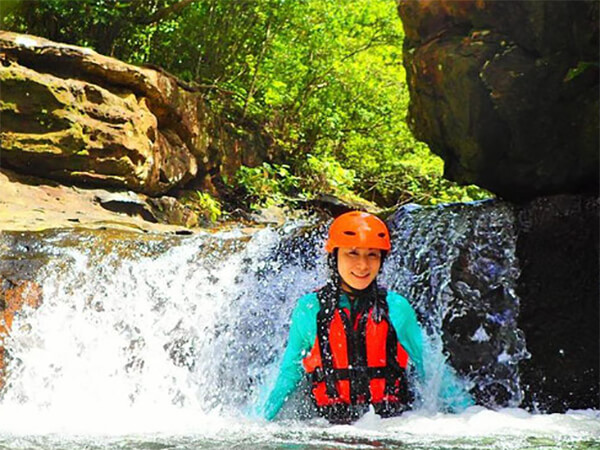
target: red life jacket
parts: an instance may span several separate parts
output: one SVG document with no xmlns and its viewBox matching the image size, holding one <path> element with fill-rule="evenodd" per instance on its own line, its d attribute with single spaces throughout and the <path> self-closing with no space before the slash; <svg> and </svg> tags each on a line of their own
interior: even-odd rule
<svg viewBox="0 0 600 450">
<path fill-rule="evenodd" d="M 339 308 L 330 287 L 326 287 L 317 292 L 321 307 L 317 317 L 317 335 L 312 350 L 303 360 L 304 369 L 312 378 L 312 397 L 320 413 L 335 423 L 347 423 L 359 417 L 372 404 L 379 415 L 386 416 L 395 415 L 406 409 L 411 400 L 406 375 L 408 355 L 398 341 L 396 333 L 388 318 L 387 307 L 387 292 L 383 289 L 375 288 L 373 297 L 355 311 L 350 311 L 346 308 Z"/>
</svg>

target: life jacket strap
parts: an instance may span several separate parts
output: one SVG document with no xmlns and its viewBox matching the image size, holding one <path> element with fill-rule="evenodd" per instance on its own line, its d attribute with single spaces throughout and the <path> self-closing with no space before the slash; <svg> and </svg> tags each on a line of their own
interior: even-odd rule
<svg viewBox="0 0 600 450">
<path fill-rule="evenodd" d="M 373 379 L 393 377 L 397 377 L 401 374 L 399 372 L 390 367 L 369 367 L 365 368 L 354 368 L 334 369 L 330 375 L 335 381 L 346 380 L 352 379 L 353 377 L 357 379 L 362 378 Z M 312 383 L 318 383 L 326 381 L 326 376 L 323 369 L 317 368 L 311 373 Z"/>
<path fill-rule="evenodd" d="M 357 314 L 361 314 L 358 318 L 354 317 L 355 323 L 349 324 L 350 332 L 346 334 L 352 342 L 352 345 L 348 347 L 348 359 L 353 370 L 350 371 L 351 389 L 350 391 L 352 403 L 357 403 L 359 398 L 364 398 L 366 402 L 370 401 L 371 394 L 369 384 L 369 378 L 367 370 L 366 326 L 368 319 L 368 310 L 364 310 Z"/>
<path fill-rule="evenodd" d="M 317 337 L 322 363 L 322 369 L 325 376 L 324 381 L 325 381 L 327 397 L 334 398 L 339 396 L 333 377 L 334 370 L 333 365 L 333 357 L 329 337 L 329 333 L 330 323 L 336 310 L 339 292 L 333 284 L 328 284 L 317 292 L 317 297 L 320 304 L 320 310 L 317 316 Z"/>
<path fill-rule="evenodd" d="M 329 341 L 329 325 L 330 321 L 329 314 L 319 312 L 317 316 L 317 323 L 318 343 L 321 356 L 322 365 L 322 369 L 319 368 L 323 375 L 323 380 L 326 386 L 326 392 L 328 397 L 333 398 L 338 397 L 338 392 L 335 385 L 335 381 L 332 375 L 336 372 L 333 367 L 333 359 L 330 342 Z"/>
</svg>

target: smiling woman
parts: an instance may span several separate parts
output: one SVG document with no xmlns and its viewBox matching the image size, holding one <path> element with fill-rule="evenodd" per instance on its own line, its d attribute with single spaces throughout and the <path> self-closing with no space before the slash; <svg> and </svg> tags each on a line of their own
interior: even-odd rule
<svg viewBox="0 0 600 450">
<path fill-rule="evenodd" d="M 382 220 L 371 214 L 355 211 L 343 214 L 334 220 L 330 227 L 325 249 L 329 255 L 330 279 L 324 287 L 299 299 L 293 313 L 288 342 L 276 384 L 265 401 L 259 405 L 259 413 L 269 420 L 275 417 L 291 393 L 296 389 L 305 373 L 312 384 L 311 396 L 318 413 L 333 423 L 350 423 L 359 418 L 372 406 L 377 414 L 383 417 L 400 415 L 412 406 L 413 392 L 409 384 L 411 369 L 422 380 L 425 375 L 423 360 L 423 335 L 415 313 L 407 299 L 378 285 L 377 278 L 386 255 L 391 249 L 390 235 L 386 225 Z M 468 393 L 456 390 L 454 383 L 445 390 L 453 400 L 448 403 L 451 410 L 459 411 L 474 403 Z"/>
<path fill-rule="evenodd" d="M 338 250 L 338 271 L 342 279 L 342 289 L 347 292 L 352 292 L 352 289 L 359 290 L 363 290 L 367 288 L 376 277 L 381 267 L 381 250 L 369 248 L 343 247 Z"/>
<path fill-rule="evenodd" d="M 333 222 L 329 231 L 329 236 L 325 246 L 326 251 L 330 253 L 333 265 L 337 266 L 337 270 L 341 278 L 340 283 L 342 289 L 346 292 L 355 294 L 369 287 L 375 279 L 380 270 L 383 257 L 391 248 L 389 233 L 384 222 L 375 216 L 369 214 L 357 212 L 351 212 L 342 215 Z"/>
</svg>

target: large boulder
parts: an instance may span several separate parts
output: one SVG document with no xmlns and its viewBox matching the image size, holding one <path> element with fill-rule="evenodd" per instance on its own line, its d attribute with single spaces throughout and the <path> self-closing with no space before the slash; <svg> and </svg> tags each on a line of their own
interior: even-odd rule
<svg viewBox="0 0 600 450">
<path fill-rule="evenodd" d="M 399 12 L 405 28 L 404 61 L 411 98 L 410 113 L 411 126 L 417 137 L 430 145 L 431 149 L 445 160 L 446 176 L 458 182 L 478 184 L 507 199 L 519 201 L 541 195 L 594 191 L 598 190 L 599 144 L 598 37 L 598 3 L 594 1 L 425 1 L 399 0 Z"/>
<path fill-rule="evenodd" d="M 78 184 L 98 184 L 130 189 L 152 195 L 162 194 L 189 181 L 197 174 L 197 162 L 207 162 L 208 132 L 207 110 L 197 92 L 163 71 L 130 65 L 85 48 L 55 43 L 42 38 L 0 31 L 0 111 L 2 118 L 0 129 L 1 163 L 17 171 Z"/>
<path fill-rule="evenodd" d="M 547 412 L 563 412 L 569 409 L 599 408 L 600 404 L 600 334 L 598 290 L 599 282 L 599 203 L 594 195 L 559 195 L 537 198 L 519 205 L 497 199 L 480 202 L 421 207 L 409 205 L 399 209 L 388 219 L 394 247 L 386 258 L 384 273 L 386 285 L 410 299 L 426 330 L 443 331 L 442 339 L 451 364 L 459 373 L 467 375 L 474 383 L 471 390 L 479 404 L 490 406 L 519 406 Z"/>
</svg>

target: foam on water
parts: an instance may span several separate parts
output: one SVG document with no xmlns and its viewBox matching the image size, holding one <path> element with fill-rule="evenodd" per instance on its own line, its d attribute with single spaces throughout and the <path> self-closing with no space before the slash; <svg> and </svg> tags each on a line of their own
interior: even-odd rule
<svg viewBox="0 0 600 450">
<path fill-rule="evenodd" d="M 600 444 L 600 416 L 598 411 L 572 411 L 566 414 L 532 414 L 520 409 L 489 410 L 482 407 L 473 407 L 463 413 L 455 415 L 414 411 L 397 418 L 382 419 L 371 412 L 353 425 L 330 425 L 322 419 L 303 421 L 285 421 L 272 423 L 244 418 L 198 413 L 188 410 L 172 409 L 159 415 L 154 411 L 144 411 L 138 408 L 130 408 L 116 413 L 110 419 L 106 415 L 79 417 L 75 414 L 59 417 L 49 412 L 34 411 L 26 408 L 8 411 L 2 408 L 0 414 L 3 418 L 0 428 L 0 444 L 4 443 L 9 448 L 62 448 L 73 445 L 89 447 L 93 443 L 100 448 L 113 448 L 117 443 L 119 448 L 158 448 L 168 447 L 183 448 L 314 448 L 428 448 L 432 449 L 485 447 L 493 449 L 548 448 L 598 448 Z M 40 446 L 31 446 L 34 441 Z"/>
</svg>

